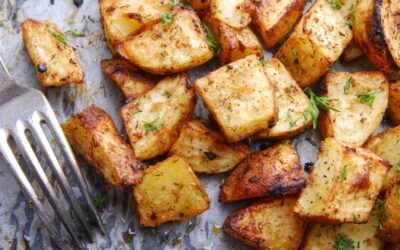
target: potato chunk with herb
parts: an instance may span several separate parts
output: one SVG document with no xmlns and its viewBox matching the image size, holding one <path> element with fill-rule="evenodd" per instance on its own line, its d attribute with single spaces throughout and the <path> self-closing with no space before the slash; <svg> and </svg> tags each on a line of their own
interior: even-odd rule
<svg viewBox="0 0 400 250">
<path fill-rule="evenodd" d="M 161 79 L 161 78 L 157 76 L 153 76 L 142 71 L 135 67 L 126 60 L 120 58 L 118 59 L 103 59 L 101 62 L 101 67 L 104 72 L 112 79 L 121 90 L 126 98 L 130 100 L 134 99 L 145 93 L 154 87 Z"/>
<path fill-rule="evenodd" d="M 170 221 L 187 220 L 209 209 L 209 201 L 208 196 L 204 188 L 188 164 L 183 160 L 175 155 L 159 163 L 144 170 L 144 175 L 143 182 L 133 189 L 133 195 L 137 204 L 136 209 L 139 215 L 141 225 L 147 227 L 154 227 L 166 222 Z"/>
<path fill-rule="evenodd" d="M 261 130 L 267 129 L 270 125 L 276 123 L 277 111 L 274 95 L 275 93 L 274 88 L 267 77 L 263 67 L 255 55 L 251 55 L 243 59 L 239 60 L 220 68 L 197 80 L 194 85 L 196 90 L 202 98 L 205 104 L 220 127 L 228 142 L 233 143 L 241 140 Z"/>
<path fill-rule="evenodd" d="M 386 241 L 396 243 L 400 241 L 400 226 L 399 222 L 400 218 L 400 176 L 398 173 L 391 181 L 390 187 L 386 190 L 384 200 L 377 203 L 377 206 L 380 210 L 377 226 L 381 231 L 379 232 L 379 236 Z M 400 170 L 400 162 L 393 168 Z"/>
<path fill-rule="evenodd" d="M 135 157 L 133 152 L 129 145 L 124 140 L 119 133 L 111 117 L 102 109 L 92 106 L 73 116 L 72 118 L 62 125 L 65 134 L 73 149 L 92 167 L 110 184 L 116 186 L 127 186 L 136 184 L 141 182 L 143 174 L 142 170 L 143 166 Z"/>
<path fill-rule="evenodd" d="M 203 28 L 200 20 L 194 11 L 183 9 L 173 11 L 168 21 L 160 22 L 152 26 L 135 36 L 133 36 L 122 44 L 118 46 L 117 51 L 124 57 L 140 68 L 148 72 L 161 75 L 180 72 L 191 69 L 204 63 L 212 58 L 213 54 L 208 45 L 205 32 Z"/>
<path fill-rule="evenodd" d="M 389 85 L 389 105 L 388 103 L 389 109 L 389 115 L 392 121 L 397 124 L 400 124 L 400 81 L 395 81 L 397 82 L 394 82 Z"/>
<path fill-rule="evenodd" d="M 84 78 L 84 74 L 76 58 L 73 48 L 65 38 L 63 34 L 59 31 L 54 23 L 48 20 L 44 21 L 40 21 L 32 19 L 28 19 L 21 23 L 22 36 L 39 80 L 44 87 L 62 86 L 68 83 L 74 83 L 81 84 Z"/>
<path fill-rule="evenodd" d="M 136 157 L 142 160 L 150 159 L 167 153 L 170 148 L 177 138 L 182 125 L 191 115 L 194 110 L 196 99 L 195 93 L 189 84 L 187 76 L 184 74 L 168 77 L 161 81 L 152 89 L 143 95 L 131 102 L 121 108 L 121 115 L 129 138 Z"/>
<path fill-rule="evenodd" d="M 387 188 L 391 185 L 391 181 L 396 175 L 400 170 L 400 125 L 389 129 L 371 138 L 366 142 L 364 146 L 376 154 L 383 159 L 387 160 L 393 167 L 389 171 L 383 185 L 383 189 Z"/>
<path fill-rule="evenodd" d="M 270 196 L 274 197 L 292 193 L 297 193 L 304 187 L 306 182 L 300 160 L 295 149 L 289 143 L 282 143 L 273 146 L 263 151 L 253 154 L 239 164 L 225 181 L 221 188 L 219 201 L 224 203 L 259 197 Z"/>
<path fill-rule="evenodd" d="M 204 173 L 219 173 L 226 172 L 232 169 L 251 153 L 250 148 L 245 143 L 238 143 L 230 145 L 227 144 L 223 135 L 216 131 L 209 128 L 200 120 L 192 120 L 184 125 L 178 138 L 173 145 L 169 152 L 170 155 L 177 155 L 186 161 L 192 168 L 195 172 Z"/>
<path fill-rule="evenodd" d="M 344 144 L 333 138 L 327 138 L 321 144 L 318 157 L 314 164 L 306 186 L 303 190 L 293 210 L 304 218 L 313 221 L 319 222 L 342 223 L 363 223 L 367 222 L 374 203 L 379 193 L 388 170 L 390 169 L 390 165 L 387 161 L 383 160 L 368 150 L 361 148 L 355 148 L 348 145 Z"/>
<path fill-rule="evenodd" d="M 293 207 L 296 201 L 296 197 L 286 197 L 273 200 L 264 199 L 245 208 L 235 211 L 228 216 L 224 224 L 224 230 L 233 237 L 256 249 L 269 249 L 290 250 L 294 250 L 298 249 L 302 240 L 306 225 L 293 211 Z"/>
<path fill-rule="evenodd" d="M 388 102 L 388 83 L 383 73 L 376 71 L 369 71 L 367 72 L 357 72 L 353 73 L 345 72 L 333 72 L 327 73 L 324 81 L 325 97 L 334 99 L 328 102 L 333 106 L 333 109 L 328 110 L 321 115 L 319 123 L 321 132 L 324 137 L 333 137 L 343 142 L 357 146 L 361 146 L 379 126 L 383 118 Z"/>
<path fill-rule="evenodd" d="M 230 26 L 234 28 L 241 29 L 245 28 L 251 21 L 251 17 L 250 13 L 252 12 L 253 6 L 251 0 L 232 0 L 228 1 L 224 0 L 210 0 L 210 9 L 212 16 L 216 18 Z"/>
<path fill-rule="evenodd" d="M 310 101 L 308 98 L 292 77 L 283 64 L 278 59 L 274 58 L 268 61 L 267 61 L 264 67 L 269 80 L 275 88 L 275 94 L 276 104 L 279 110 L 277 123 L 269 129 L 257 133 L 254 137 L 255 139 L 279 138 L 279 139 L 292 137 L 300 133 L 309 127 L 312 123 L 312 116 L 305 116 L 305 112 L 311 106 Z"/>
</svg>

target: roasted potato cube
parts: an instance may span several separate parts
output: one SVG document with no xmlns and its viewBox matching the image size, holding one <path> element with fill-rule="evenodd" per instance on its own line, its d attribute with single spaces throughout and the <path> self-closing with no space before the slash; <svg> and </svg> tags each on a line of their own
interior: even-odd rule
<svg viewBox="0 0 400 250">
<path fill-rule="evenodd" d="M 347 62 L 353 61 L 354 60 L 360 57 L 364 54 L 362 50 L 354 41 L 354 39 L 353 39 L 344 51 L 342 56 L 344 61 Z"/>
<path fill-rule="evenodd" d="M 104 73 L 106 73 L 116 84 L 120 88 L 124 95 L 128 100 L 132 100 L 145 93 L 154 87 L 161 79 L 160 77 L 151 75 L 144 72 L 135 67 L 126 60 L 120 58 L 118 59 L 103 59 L 101 62 L 101 67 Z"/>
<path fill-rule="evenodd" d="M 175 155 L 159 163 L 144 170 L 144 175 L 143 182 L 133 189 L 133 194 L 137 204 L 136 208 L 140 218 L 140 225 L 148 227 L 154 227 L 169 221 L 186 220 L 191 218 L 209 209 L 209 201 L 208 196 L 203 186 L 194 173 L 189 165 L 183 160 Z"/>
<path fill-rule="evenodd" d="M 161 81 L 152 89 L 143 95 L 127 104 L 121 108 L 121 115 L 129 138 L 136 157 L 142 160 L 150 159 L 167 153 L 170 148 L 177 138 L 182 125 L 191 115 L 194 110 L 196 102 L 196 98 L 194 90 L 187 84 L 188 78 L 184 73 L 176 76 L 167 77 Z"/>
<path fill-rule="evenodd" d="M 191 69 L 204 63 L 212 58 L 213 54 L 208 45 L 205 32 L 202 27 L 202 23 L 194 11 L 184 9 L 173 12 L 172 19 L 172 23 L 168 23 L 161 22 L 150 27 L 139 34 L 126 41 L 117 47 L 117 51 L 124 57 L 142 69 L 151 73 L 158 74 L 168 74 L 174 72 L 180 72 Z"/>
<path fill-rule="evenodd" d="M 308 0 L 286 0 L 282 1 L 278 0 L 255 0 L 255 9 L 252 21 L 256 30 L 261 37 L 267 49 L 271 49 L 281 42 L 284 38 L 292 29 L 301 17 L 306 4 Z"/>
<path fill-rule="evenodd" d="M 327 138 L 321 144 L 318 157 L 314 164 L 306 186 L 302 191 L 300 196 L 293 210 L 304 218 L 318 222 L 343 223 L 364 223 L 368 221 L 369 215 L 391 164 L 383 160 L 368 150 L 349 146 L 333 138 Z"/>
<path fill-rule="evenodd" d="M 321 133 L 325 137 L 333 137 L 346 143 L 356 146 L 361 146 L 368 138 L 379 126 L 383 118 L 388 102 L 388 83 L 383 73 L 376 71 L 370 71 L 366 72 L 357 72 L 353 73 L 345 72 L 333 72 L 327 73 L 324 81 L 325 97 L 336 99 L 330 102 L 334 109 L 328 110 L 321 115 L 319 124 Z"/>
<path fill-rule="evenodd" d="M 256 139 L 279 138 L 279 139 L 292 137 L 307 129 L 312 123 L 312 119 L 310 116 L 305 118 L 304 114 L 306 110 L 310 105 L 310 101 L 284 66 L 278 59 L 274 58 L 268 61 L 267 61 L 264 67 L 269 80 L 275 88 L 275 97 L 279 112 L 278 113 L 278 120 L 275 126 L 269 129 L 257 133 L 254 137 Z"/>
<path fill-rule="evenodd" d="M 292 193 L 297 193 L 304 187 L 306 182 L 300 160 L 295 149 L 289 143 L 282 143 L 273 146 L 263 151 L 251 155 L 237 166 L 225 181 L 221 188 L 219 201 L 224 203 L 253 198 L 259 197 L 270 196 L 274 197 Z"/>
<path fill-rule="evenodd" d="M 400 126 L 396 126 L 398 127 L 391 128 L 371 138 L 366 142 L 364 146 L 376 154 L 383 159 L 387 160 L 393 167 L 389 171 L 383 185 L 383 189 L 389 188 L 392 178 L 400 171 L 396 167 L 400 162 Z"/>
<path fill-rule="evenodd" d="M 389 86 L 389 101 L 388 105 L 389 109 L 389 115 L 392 121 L 396 124 L 400 124 L 400 81 L 398 81 L 391 83 Z"/>
<path fill-rule="evenodd" d="M 214 35 L 215 35 L 221 46 L 221 49 L 218 56 L 221 66 L 226 64 L 246 57 L 249 55 L 254 54 L 261 58 L 263 58 L 262 46 L 255 35 L 250 28 L 238 29 L 233 28 L 208 14 L 209 15 L 205 15 L 203 19 L 210 28 Z"/>
<path fill-rule="evenodd" d="M 377 231 L 376 224 L 378 221 L 377 215 L 372 215 L 366 224 L 344 224 L 340 225 L 324 224 L 314 224 L 309 226 L 307 230 L 306 235 L 303 241 L 301 249 L 304 250 L 340 249 L 347 250 L 345 249 L 379 250 L 384 250 L 384 242 L 377 237 Z"/>
<path fill-rule="evenodd" d="M 339 11 L 331 7 L 329 2 L 325 0 L 317 0 L 300 21 L 291 35 L 274 56 L 282 61 L 285 66 L 299 85 L 303 87 L 310 85 L 320 78 L 339 57 L 352 39 L 352 34 L 351 30 L 348 26 L 345 18 Z"/>
<path fill-rule="evenodd" d="M 228 216 L 224 224 L 224 229 L 228 234 L 254 248 L 259 249 L 269 249 L 292 250 L 298 249 L 302 240 L 306 225 L 293 211 L 293 207 L 297 197 L 286 197 L 281 199 L 271 200 L 264 199 L 254 204 L 242 209 L 235 211 Z"/>
<path fill-rule="evenodd" d="M 196 90 L 202 98 L 205 104 L 220 127 L 228 142 L 231 143 L 239 141 L 261 130 L 267 129 L 269 125 L 275 123 L 277 115 L 277 110 L 274 95 L 274 87 L 270 83 L 263 68 L 258 59 L 254 54 L 220 68 L 197 80 L 194 85 Z"/>
<path fill-rule="evenodd" d="M 65 134 L 73 149 L 92 167 L 110 184 L 116 186 L 127 186 L 136 184 L 142 181 L 143 174 L 142 170 L 143 166 L 135 157 L 133 152 L 129 145 L 124 140 L 119 133 L 111 117 L 102 109 L 92 106 L 73 116 L 72 118 L 62 125 Z"/>
<path fill-rule="evenodd" d="M 364 52 L 372 63 L 379 69 L 387 73 L 395 71 L 400 63 L 400 34 L 396 24 L 396 12 L 400 5 L 396 1 L 384 0 L 361 0 L 357 2 L 355 13 L 355 18 L 353 26 L 354 39 Z"/>
<path fill-rule="evenodd" d="M 219 173 L 226 172 L 232 169 L 251 153 L 250 148 L 245 143 L 238 143 L 231 145 L 226 144 L 225 139 L 222 134 L 206 126 L 205 123 L 200 120 L 192 120 L 184 125 L 178 138 L 173 145 L 169 152 L 169 155 L 176 155 L 185 160 L 192 168 L 195 172 L 204 173 Z"/>
<path fill-rule="evenodd" d="M 251 21 L 251 12 L 253 11 L 254 7 L 251 0 L 232 0 L 228 1 L 224 0 L 210 0 L 210 7 L 211 15 L 217 19 L 230 26 L 234 28 L 241 29 L 245 28 Z"/>
<path fill-rule="evenodd" d="M 44 87 L 62 86 L 68 83 L 82 84 L 84 78 L 84 74 L 78 62 L 73 49 L 64 36 L 57 28 L 55 24 L 49 20 L 41 21 L 32 19 L 28 19 L 21 23 L 22 37 L 27 49 L 39 80 Z"/>
<path fill-rule="evenodd" d="M 399 200 L 400 194 L 400 175 L 396 175 L 392 180 L 390 187 L 386 190 L 385 195 L 384 201 L 381 202 L 379 207 L 381 211 L 379 215 L 379 222 L 377 224 L 381 230 L 379 233 L 379 236 L 386 241 L 396 243 L 400 241 L 400 226 L 399 222 L 400 218 L 400 204 Z M 395 168 L 400 168 L 400 160 L 399 162 Z"/>
<path fill-rule="evenodd" d="M 141 1 L 133 0 L 99 0 L 100 11 L 101 19 L 106 39 L 110 50 L 113 55 L 116 55 L 115 47 L 118 45 L 123 43 L 127 39 L 129 35 L 140 32 L 144 25 L 153 23 L 162 17 L 162 15 L 173 10 L 166 3 L 171 2 L 168 0 L 139 0 Z"/>
</svg>

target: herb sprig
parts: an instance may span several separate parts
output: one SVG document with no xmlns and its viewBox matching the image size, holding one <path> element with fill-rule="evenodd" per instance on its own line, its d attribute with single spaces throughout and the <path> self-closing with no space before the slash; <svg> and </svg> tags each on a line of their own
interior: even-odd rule
<svg viewBox="0 0 400 250">
<path fill-rule="evenodd" d="M 355 249 L 355 245 L 353 240 L 348 237 L 347 235 L 340 233 L 339 233 L 336 238 L 335 244 L 333 248 L 335 250 L 353 250 Z"/>
<path fill-rule="evenodd" d="M 342 170 L 341 169 L 340 175 L 339 177 L 341 182 L 345 181 L 347 179 L 348 173 L 347 169 L 347 165 L 345 165 Z"/>
<path fill-rule="evenodd" d="M 379 230 L 381 230 L 383 227 L 383 223 L 387 218 L 387 216 L 384 211 L 385 205 L 385 201 L 378 198 L 375 202 L 374 206 L 373 207 L 375 213 L 377 214 L 378 220 L 375 224 L 375 227 Z"/>
<path fill-rule="evenodd" d="M 362 93 L 357 95 L 357 97 L 358 101 L 367 105 L 372 108 L 372 106 L 374 102 L 376 97 L 380 92 L 373 92 L 371 93 Z"/>
<path fill-rule="evenodd" d="M 169 12 L 162 15 L 163 24 L 166 25 L 173 23 L 174 19 L 173 14 L 173 12 Z"/>
<path fill-rule="evenodd" d="M 345 81 L 344 90 L 344 91 L 346 95 L 349 94 L 350 86 L 351 88 L 352 77 L 350 76 L 348 76 Z"/>
<path fill-rule="evenodd" d="M 63 44 L 63 45 L 67 46 L 68 44 L 68 43 L 64 37 L 62 35 L 54 33 L 54 32 L 49 31 L 53 37 Z"/>
<path fill-rule="evenodd" d="M 150 122 L 145 122 L 144 125 L 147 132 L 159 131 L 163 126 L 163 123 L 159 120 L 161 119 L 157 118 L 152 121 Z"/>
<path fill-rule="evenodd" d="M 68 33 L 74 36 L 75 37 L 85 37 L 85 33 L 74 29 L 75 30 L 68 30 L 64 33 Z"/>
<path fill-rule="evenodd" d="M 340 10 L 342 6 L 341 2 L 339 1 L 341 0 L 331 0 L 329 3 L 331 8 L 336 10 Z"/>
<path fill-rule="evenodd" d="M 207 24 L 203 23 L 203 26 L 207 33 L 206 36 L 207 43 L 211 51 L 213 51 L 214 56 L 215 55 L 218 55 L 221 49 L 221 45 L 216 39 L 210 28 Z"/>
</svg>

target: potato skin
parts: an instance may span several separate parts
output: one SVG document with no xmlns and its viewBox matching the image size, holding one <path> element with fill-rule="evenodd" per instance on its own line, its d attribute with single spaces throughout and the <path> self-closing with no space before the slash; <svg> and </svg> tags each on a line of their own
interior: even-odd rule
<svg viewBox="0 0 400 250">
<path fill-rule="evenodd" d="M 74 83 L 79 84 L 83 83 L 84 74 L 75 55 L 73 48 L 68 44 L 65 45 L 56 38 L 57 35 L 62 37 L 64 36 L 58 29 L 54 23 L 48 20 L 42 21 L 31 19 L 27 19 L 21 23 L 22 38 L 26 46 L 40 83 L 45 87 L 50 87 L 61 86 L 70 83 Z M 39 63 L 46 66 L 47 70 L 44 72 L 40 72 L 38 68 Z"/>
<path fill-rule="evenodd" d="M 104 73 L 108 75 L 116 84 L 120 88 L 124 95 L 128 100 L 134 99 L 145 93 L 154 87 L 161 79 L 160 77 L 151 75 L 143 72 L 131 64 L 127 60 L 120 58 L 116 59 L 103 59 L 101 62 L 101 67 Z"/>
<path fill-rule="evenodd" d="M 141 225 L 147 227 L 154 227 L 166 222 L 171 221 L 187 220 L 209 209 L 210 203 L 206 192 L 203 186 L 187 163 L 177 156 L 171 156 L 165 160 L 144 170 L 144 175 L 143 182 L 133 189 L 133 195 L 137 204 L 136 209 L 139 216 Z"/>
<path fill-rule="evenodd" d="M 235 144 L 227 144 L 222 134 L 206 126 L 206 125 L 202 120 L 196 119 L 185 123 L 183 126 L 179 136 L 169 151 L 169 155 L 177 155 L 186 161 L 192 168 L 195 172 L 212 174 L 213 173 L 220 173 L 229 171 L 249 155 L 251 151 L 248 145 L 240 142 Z"/>
<path fill-rule="evenodd" d="M 304 187 L 306 182 L 303 170 L 301 166 L 299 157 L 295 149 L 290 145 L 286 143 L 282 143 L 273 146 L 263 151 L 253 154 L 243 161 L 236 167 L 225 181 L 221 188 L 219 199 L 220 202 L 226 203 L 241 200 L 267 196 L 276 197 L 299 192 Z"/>
<path fill-rule="evenodd" d="M 390 187 L 386 190 L 385 195 L 384 201 L 385 203 L 383 212 L 381 215 L 382 224 L 382 229 L 379 233 L 379 236 L 384 240 L 388 242 L 396 243 L 400 241 L 400 227 L 399 223 L 400 217 L 400 206 L 399 202 L 400 186 L 400 175 L 396 174 L 391 181 Z"/>
<path fill-rule="evenodd" d="M 379 69 L 387 73 L 395 71 L 397 66 L 388 48 L 388 45 L 385 39 L 383 28 L 381 21 L 381 10 L 382 0 L 359 0 L 357 3 L 355 13 L 355 18 L 353 28 L 354 39 L 364 52 L 372 63 Z"/>
<path fill-rule="evenodd" d="M 354 38 L 346 48 L 343 53 L 342 57 L 345 62 L 349 62 L 354 60 L 360 57 L 364 54 L 363 50 L 354 42 Z"/>
<path fill-rule="evenodd" d="M 137 184 L 142 181 L 143 174 L 142 169 L 144 166 L 136 159 L 132 150 L 128 144 L 123 139 L 115 126 L 111 116 L 102 109 L 92 106 L 73 116 L 72 118 L 62 125 L 65 134 L 72 147 L 78 154 L 82 156 L 84 160 L 110 184 L 114 186 L 128 186 Z"/>
<path fill-rule="evenodd" d="M 273 200 L 267 199 L 263 199 L 247 207 L 235 211 L 230 214 L 225 221 L 223 230 L 233 237 L 256 249 L 266 249 L 297 250 L 301 242 L 307 224 L 301 220 L 293 211 L 293 207 L 297 197 L 290 196 Z"/>
<path fill-rule="evenodd" d="M 389 115 L 392 121 L 396 124 L 400 124 L 400 81 L 396 81 L 389 84 L 389 101 L 388 105 L 389 109 Z"/>
<path fill-rule="evenodd" d="M 164 75 L 173 73 L 177 73 L 191 69 L 204 63 L 210 60 L 214 56 L 207 43 L 206 36 L 200 20 L 194 11 L 186 9 L 179 9 L 174 12 L 173 17 L 173 22 L 166 25 L 162 21 L 146 29 L 142 32 L 132 37 L 123 43 L 117 46 L 117 50 L 119 54 L 140 68 L 147 72 L 155 74 Z"/>
<path fill-rule="evenodd" d="M 256 31 L 261 37 L 265 46 L 269 50 L 276 46 L 290 31 L 301 17 L 306 4 L 308 0 L 289 0 L 285 1 L 273 0 L 254 0 L 255 10 L 252 17 L 252 22 Z"/>
</svg>

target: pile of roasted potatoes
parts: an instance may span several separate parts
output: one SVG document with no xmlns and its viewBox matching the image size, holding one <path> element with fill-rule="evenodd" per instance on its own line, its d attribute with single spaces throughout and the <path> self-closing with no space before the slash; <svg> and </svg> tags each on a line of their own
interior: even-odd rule
<svg viewBox="0 0 400 250">
<path fill-rule="evenodd" d="M 116 83 L 128 100 L 120 110 L 129 143 L 121 136 L 110 115 L 100 108 L 92 106 L 75 115 L 63 125 L 64 132 L 75 151 L 112 186 L 132 186 L 141 225 L 151 228 L 169 221 L 185 220 L 209 210 L 210 202 L 207 193 L 195 173 L 214 174 L 231 171 L 220 190 L 219 201 L 225 203 L 258 198 L 254 204 L 231 213 L 224 223 L 224 231 L 248 245 L 258 249 L 400 249 L 400 124 L 400 82 L 393 77 L 400 65 L 400 0 L 316 0 L 303 15 L 307 0 L 98 0 L 105 37 L 113 58 L 101 60 L 101 69 Z M 52 22 L 28 19 L 21 24 L 23 37 L 40 81 L 45 88 L 84 81 L 84 75 L 70 43 Z M 289 139 L 312 127 L 319 130 L 323 138 L 316 161 L 305 171 L 296 150 Z M 341 57 L 346 63 L 360 57 L 369 61 L 376 70 L 352 72 L 336 72 L 330 67 Z M 217 65 L 212 72 L 191 82 L 184 72 L 208 62 Z M 196 103 L 201 100 L 211 114 L 209 122 L 193 116 Z M 259 152 L 251 152 L 248 141 L 267 140 L 275 143 Z M 372 136 L 386 116 L 393 126 L 382 133 Z M 273 50 L 273 59 L 263 60 L 263 49 Z M 142 162 L 157 158 L 157 164 L 148 167 Z"/>
</svg>

